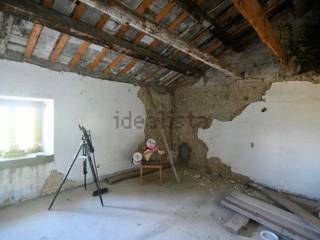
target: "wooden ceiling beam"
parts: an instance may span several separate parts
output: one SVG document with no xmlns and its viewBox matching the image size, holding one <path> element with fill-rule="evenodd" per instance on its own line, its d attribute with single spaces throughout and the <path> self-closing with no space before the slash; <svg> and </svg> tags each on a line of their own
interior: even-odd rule
<svg viewBox="0 0 320 240">
<path fill-rule="evenodd" d="M 2 34 L 1 38 L 0 39 L 0 55 L 4 55 L 6 53 L 7 47 L 12 29 L 14 20 L 13 16 L 6 14 L 2 14 L 0 20 L 0 27 Z"/>
<path fill-rule="evenodd" d="M 169 14 L 170 11 L 172 10 L 173 6 L 169 1 L 159 12 L 154 18 L 154 20 L 157 24 L 158 23 Z M 132 69 L 139 61 L 135 60 L 137 59 L 132 59 L 126 66 L 117 73 L 117 75 L 122 75 L 126 73 Z M 146 34 L 147 33 L 142 32 L 141 31 L 135 39 L 134 39 L 133 43 L 138 44 L 141 40 Z M 155 39 L 149 44 L 149 49 L 153 49 L 159 42 L 159 40 Z M 178 25 L 178 21 L 183 21 L 183 18 L 182 20 L 181 16 L 177 22 L 177 17 L 174 21 L 176 26 Z"/>
<path fill-rule="evenodd" d="M 40 24 L 35 23 L 33 27 L 32 31 L 29 37 L 27 45 L 24 52 L 24 56 L 26 59 L 30 58 L 37 43 L 43 28 L 44 27 Z M 51 8 L 53 4 L 53 0 L 44 0 L 43 3 L 43 5 L 47 8 Z"/>
<path fill-rule="evenodd" d="M 70 35 L 106 48 L 109 48 L 126 55 L 146 61 L 187 75 L 201 75 L 200 71 L 185 64 L 174 61 L 163 56 L 159 56 L 159 54 L 133 44 L 108 33 L 94 28 L 90 25 L 86 23 L 77 21 L 53 10 L 49 10 L 38 4 L 27 0 L 0 0 L 0 7 L 1 11 L 11 14 L 30 21 L 35 21 L 43 25 L 70 36 Z"/>
<path fill-rule="evenodd" d="M 50 60 L 52 64 L 54 64 L 60 56 L 64 48 L 67 44 L 69 41 L 71 36 L 68 34 L 67 34 L 63 33 L 65 34 L 60 34 L 57 41 L 56 40 L 55 46 L 53 49 L 53 50 L 50 55 Z M 83 13 L 86 11 L 87 7 L 85 4 L 80 3 L 79 5 L 76 5 L 72 13 L 72 19 L 76 21 L 79 21 Z"/>
<path fill-rule="evenodd" d="M 222 29 L 215 19 L 211 17 L 197 5 L 197 4 L 190 0 L 171 0 L 174 4 L 185 10 L 187 12 L 196 20 L 201 24 L 204 20 L 205 21 L 209 23 L 214 27 L 210 30 L 224 45 L 231 48 L 236 51 L 238 51 L 238 50 L 234 43 L 233 43 L 231 35 L 227 32 Z"/>
<path fill-rule="evenodd" d="M 233 0 L 234 5 L 243 16 L 250 24 L 254 28 L 262 42 L 263 42 L 270 48 L 280 61 L 283 65 L 288 66 L 288 57 L 283 48 L 278 38 L 274 32 L 271 24 L 269 21 L 265 11 L 264 10 L 257 0 Z"/>
<path fill-rule="evenodd" d="M 119 54 L 112 60 L 110 64 L 103 69 L 103 74 L 107 74 L 122 61 L 125 57 L 125 55 L 121 54 Z M 148 0 L 144 0 L 136 9 L 136 11 L 140 14 L 141 14 L 151 5 L 153 1 Z M 118 31 L 117 30 L 116 36 L 122 39 L 129 29 L 129 26 L 127 25 L 122 25 Z"/>
<path fill-rule="evenodd" d="M 95 57 L 92 62 L 89 63 L 87 67 L 92 70 L 94 70 L 102 60 L 106 57 L 109 52 L 110 54 L 110 49 L 108 48 L 103 48 Z"/>
<path fill-rule="evenodd" d="M 237 75 L 230 70 L 220 62 L 216 58 L 209 54 L 191 46 L 185 41 L 181 39 L 175 34 L 163 28 L 157 24 L 149 20 L 144 17 L 137 14 L 127 7 L 121 3 L 117 1 L 113 0 L 107 2 L 100 0 L 79 0 L 82 2 L 93 8 L 98 10 L 108 15 L 114 19 L 119 23 L 129 25 L 134 28 L 140 31 L 144 32 L 153 37 L 161 41 L 166 44 L 171 46 L 204 63 L 205 64 L 230 76 L 235 76 Z"/>
<path fill-rule="evenodd" d="M 80 46 L 78 49 L 77 53 L 75 54 L 69 63 L 69 67 L 75 67 L 78 63 L 83 55 L 86 53 L 89 48 L 91 44 L 90 42 L 84 41 Z M 103 14 L 98 21 L 95 26 L 95 27 L 97 30 L 101 30 L 108 21 L 110 18 L 110 17 L 104 14 Z M 102 51 L 104 51 L 103 49 Z"/>
</svg>

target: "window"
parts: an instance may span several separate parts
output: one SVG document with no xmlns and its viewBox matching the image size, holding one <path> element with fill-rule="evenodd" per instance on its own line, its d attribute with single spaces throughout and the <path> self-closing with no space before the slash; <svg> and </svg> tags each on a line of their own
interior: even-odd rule
<svg viewBox="0 0 320 240">
<path fill-rule="evenodd" d="M 53 100 L 38 99 L 20 98 L 0 96 L 0 156 L 3 158 L 13 158 L 26 156 L 29 154 L 34 154 L 44 152 L 51 154 L 53 153 Z"/>
</svg>

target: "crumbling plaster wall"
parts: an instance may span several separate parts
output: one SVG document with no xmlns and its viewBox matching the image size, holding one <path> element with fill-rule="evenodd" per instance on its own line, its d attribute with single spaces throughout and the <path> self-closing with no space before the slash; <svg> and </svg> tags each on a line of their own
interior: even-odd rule
<svg viewBox="0 0 320 240">
<path fill-rule="evenodd" d="M 190 166 L 200 168 L 209 168 L 215 171 L 220 171 L 224 175 L 232 175 L 230 168 L 235 171 L 241 174 L 252 176 L 245 170 L 241 171 L 232 164 L 236 162 L 238 167 L 241 163 L 239 161 L 231 161 L 223 158 L 227 155 L 220 154 L 216 147 L 222 147 L 227 152 L 236 156 L 240 153 L 243 159 L 246 154 L 245 150 L 237 153 L 237 146 L 230 144 L 226 141 L 217 145 L 215 140 L 212 140 L 212 131 L 206 129 L 214 129 L 214 122 L 233 122 L 235 118 L 241 114 L 243 110 L 255 102 L 263 102 L 265 94 L 275 82 L 299 81 L 309 81 L 304 84 L 320 83 L 320 75 L 313 72 L 297 75 L 286 72 L 277 64 L 275 59 L 269 49 L 265 46 L 259 43 L 255 43 L 245 51 L 231 57 L 227 56 L 225 59 L 231 66 L 244 74 L 245 78 L 240 80 L 225 77 L 214 71 L 208 72 L 206 76 L 194 86 L 184 87 L 176 90 L 175 95 L 175 107 L 173 139 L 173 148 L 177 159 L 178 153 L 179 145 L 186 142 L 191 148 L 191 153 Z M 306 190 L 286 188 L 282 185 L 270 184 L 264 179 L 259 182 L 299 194 L 310 196 L 310 189 Z M 228 134 L 227 126 L 226 128 L 213 136 L 224 138 L 218 134 Z M 241 142 L 241 137 L 235 133 L 234 138 Z M 202 135 L 207 137 L 198 138 L 199 128 Z M 289 164 L 290 154 L 286 155 L 288 166 Z M 308 111 L 316 111 L 314 107 Z M 274 129 L 274 131 L 281 131 L 281 129 Z M 259 125 L 255 128 L 258 132 Z M 310 124 L 302 122 L 298 124 Z M 265 150 L 266 152 L 269 146 L 266 146 Z M 270 159 L 270 165 L 274 163 Z M 294 95 L 294 91 L 290 94 Z M 297 138 L 300 136 L 292 136 Z M 311 197 L 319 197 L 314 195 Z M 308 104 L 306 101 L 306 108 Z M 275 158 L 279 156 L 272 156 Z"/>
<path fill-rule="evenodd" d="M 161 149 L 165 150 L 164 144 L 158 129 L 157 122 L 160 123 L 161 127 L 165 133 L 166 139 L 169 145 L 172 146 L 172 128 L 173 120 L 172 116 L 173 110 L 173 101 L 174 99 L 172 94 L 168 93 L 160 93 L 155 90 L 151 88 L 146 88 L 144 87 L 139 89 L 138 95 L 142 102 L 144 103 L 146 112 L 145 127 L 145 133 L 146 139 L 150 138 L 154 138 L 159 144 Z M 148 91 L 151 93 L 154 105 L 152 105 L 150 97 Z"/>
<path fill-rule="evenodd" d="M 279 68 L 272 54 L 269 49 L 256 41 L 249 49 L 231 57 L 226 56 L 225 60 L 236 70 L 243 73 L 246 79 L 238 80 L 224 76 L 215 71 L 209 71 L 204 78 L 195 85 L 177 89 L 175 93 L 175 106 L 173 140 L 173 147 L 176 158 L 178 155 L 178 148 L 181 143 L 186 143 L 192 148 L 190 165 L 193 167 L 202 167 L 207 165 L 207 146 L 198 138 L 197 134 L 199 128 L 209 128 L 214 118 L 223 121 L 229 121 L 241 113 L 244 108 L 251 103 L 259 100 L 269 88 L 272 82 L 279 78 Z"/>
<path fill-rule="evenodd" d="M 250 104 L 240 114 L 230 121 L 224 121 L 214 120 L 209 129 L 198 129 L 198 136 L 208 147 L 207 158 L 218 157 L 234 171 L 250 177 L 253 180 L 277 189 L 311 198 L 320 199 L 318 188 L 320 182 L 319 173 L 320 163 L 319 159 L 320 151 L 319 147 L 320 131 L 319 123 L 320 119 L 320 97 L 320 84 L 298 81 L 272 83 L 271 87 L 263 97 L 264 100 Z"/>
<path fill-rule="evenodd" d="M 37 165 L 32 167 L 28 166 L 18 168 L 0 169 L 0 205 L 6 205 L 54 192 L 63 175 L 66 171 L 79 145 L 81 138 L 81 134 L 78 128 L 78 122 L 91 130 L 99 172 L 100 176 L 130 167 L 132 154 L 136 149 L 138 144 L 144 140 L 144 123 L 133 124 L 133 115 L 145 118 L 145 109 L 143 103 L 137 96 L 139 88 L 132 85 L 95 79 L 71 73 L 53 71 L 29 64 L 0 60 L 0 95 L 47 98 L 54 100 L 54 162 Z M 67 187 L 77 186 L 83 183 L 82 164 L 79 160 L 70 174 L 70 180 L 66 185 Z M 116 119 L 119 119 L 119 127 L 117 127 Z M 87 177 L 91 178 L 90 172 Z"/>
</svg>

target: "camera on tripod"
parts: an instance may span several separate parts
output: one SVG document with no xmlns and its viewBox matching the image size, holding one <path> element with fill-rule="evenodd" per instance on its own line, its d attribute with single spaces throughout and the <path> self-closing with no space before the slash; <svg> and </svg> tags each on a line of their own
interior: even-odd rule
<svg viewBox="0 0 320 240">
<path fill-rule="evenodd" d="M 88 145 L 90 153 L 94 153 L 94 148 L 92 144 L 90 131 L 88 134 L 88 132 L 85 127 L 84 127 L 79 124 L 78 125 L 81 132 L 82 130 L 82 136 L 83 140 L 85 140 Z"/>
<path fill-rule="evenodd" d="M 87 170 L 87 162 L 89 163 L 89 167 L 90 167 L 93 178 L 93 180 L 96 186 L 96 191 L 93 192 L 93 196 L 99 196 L 102 207 L 104 205 L 103 200 L 101 194 L 108 192 L 108 188 L 100 188 L 99 176 L 98 175 L 94 152 L 94 148 L 92 143 L 91 134 L 87 129 L 79 124 L 78 123 L 79 128 L 82 133 L 81 142 L 79 147 L 67 172 L 60 185 L 49 207 L 49 211 L 51 209 L 58 195 L 62 188 L 62 187 L 66 180 L 74 164 L 77 159 L 81 159 L 83 162 L 84 185 L 85 190 L 86 188 L 87 182 L 86 178 Z M 78 157 L 81 152 L 82 156 Z"/>
</svg>

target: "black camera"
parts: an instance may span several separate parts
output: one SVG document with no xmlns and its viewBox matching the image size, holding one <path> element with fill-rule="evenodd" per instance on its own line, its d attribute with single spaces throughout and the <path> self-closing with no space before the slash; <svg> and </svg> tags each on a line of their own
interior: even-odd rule
<svg viewBox="0 0 320 240">
<path fill-rule="evenodd" d="M 94 153 L 94 148 L 92 144 L 91 138 L 90 131 L 87 131 L 85 127 L 84 127 L 79 124 L 78 123 L 79 128 L 82 132 L 83 139 L 85 140 L 88 145 L 89 151 L 92 153 Z"/>
</svg>

